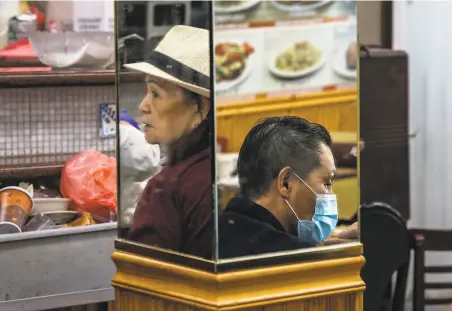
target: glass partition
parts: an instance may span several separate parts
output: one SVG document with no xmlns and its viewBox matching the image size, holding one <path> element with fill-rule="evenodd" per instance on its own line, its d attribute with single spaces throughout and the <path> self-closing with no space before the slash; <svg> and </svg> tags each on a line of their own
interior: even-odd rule
<svg viewBox="0 0 452 311">
<path fill-rule="evenodd" d="M 214 251 L 212 175 L 213 99 L 211 93 L 210 25 L 209 2 L 195 1 L 144 1 L 140 2 L 118 1 L 117 6 L 118 38 L 117 42 L 119 131 L 118 148 L 120 167 L 119 195 L 120 199 L 120 237 L 142 245 L 211 260 Z"/>
<path fill-rule="evenodd" d="M 357 164 L 358 155 L 357 54 L 356 6 L 354 1 L 156 1 L 140 2 L 120 1 L 116 3 L 117 25 L 117 93 L 119 117 L 117 146 L 119 162 L 119 217 L 120 237 L 117 248 L 184 264 L 221 271 L 222 267 L 254 266 L 301 256 L 310 260 L 330 257 L 359 242 L 357 219 L 359 196 Z"/>
<path fill-rule="evenodd" d="M 278 252 L 297 251 L 358 241 L 357 211 L 359 203 L 359 190 L 357 166 L 358 144 L 358 119 L 356 98 L 357 52 L 356 1 L 275 1 L 214 1 L 215 30 L 214 34 L 216 71 L 216 126 L 220 149 L 217 155 L 217 182 L 220 206 L 218 221 L 219 260 Z"/>
</svg>

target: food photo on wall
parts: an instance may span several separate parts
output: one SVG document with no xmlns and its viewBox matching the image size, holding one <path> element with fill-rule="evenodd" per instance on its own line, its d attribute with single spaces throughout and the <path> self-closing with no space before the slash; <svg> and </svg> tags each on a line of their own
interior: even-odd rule
<svg viewBox="0 0 452 311">
<path fill-rule="evenodd" d="M 270 90 L 275 91 L 283 90 L 289 88 L 313 87 L 332 84 L 336 82 L 337 78 L 332 74 L 330 61 L 334 40 L 334 26 L 331 24 L 319 24 L 315 25 L 294 27 L 276 27 L 265 31 L 265 50 L 266 72 L 263 78 L 263 86 Z"/>
<path fill-rule="evenodd" d="M 277 21 L 279 22 L 303 19 L 307 20 L 321 18 L 339 18 L 356 14 L 356 1 L 349 0 L 335 1 L 330 0 L 316 1 L 296 1 L 274 0 L 266 1 L 252 0 L 244 1 L 215 1 L 214 11 L 217 24 L 224 24 L 240 22 L 266 22 Z"/>
<path fill-rule="evenodd" d="M 243 29 L 239 30 L 223 31 L 215 37 L 216 92 L 219 96 L 256 93 L 260 91 L 260 87 L 262 71 L 261 65 L 263 61 L 262 57 L 263 49 L 263 38 L 262 33 L 252 29 Z"/>
<path fill-rule="evenodd" d="M 333 57 L 333 69 L 335 74 L 342 79 L 346 81 L 352 81 L 356 80 L 357 68 L 357 57 L 359 49 L 356 38 L 356 32 L 357 30 L 356 23 L 348 23 L 346 24 L 340 24 L 336 26 L 335 35 L 335 49 Z"/>
</svg>

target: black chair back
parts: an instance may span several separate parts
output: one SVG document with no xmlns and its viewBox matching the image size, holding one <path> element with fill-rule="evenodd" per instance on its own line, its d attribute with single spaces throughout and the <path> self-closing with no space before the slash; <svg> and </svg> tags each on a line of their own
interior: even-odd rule
<svg viewBox="0 0 452 311">
<path fill-rule="evenodd" d="M 407 278 L 410 256 L 410 236 L 407 229 L 406 224 L 401 215 L 397 211 L 387 204 L 378 202 L 361 206 L 360 211 L 361 224 L 360 228 L 361 232 L 361 241 L 363 245 L 366 262 L 361 272 L 361 276 L 366 284 L 366 290 L 364 294 L 364 310 L 369 311 L 376 311 L 380 310 L 385 300 L 385 294 L 391 283 L 392 277 L 397 271 L 397 279 L 395 291 L 392 299 L 392 305 L 391 309 L 394 311 L 403 311 L 404 305 Z"/>
</svg>

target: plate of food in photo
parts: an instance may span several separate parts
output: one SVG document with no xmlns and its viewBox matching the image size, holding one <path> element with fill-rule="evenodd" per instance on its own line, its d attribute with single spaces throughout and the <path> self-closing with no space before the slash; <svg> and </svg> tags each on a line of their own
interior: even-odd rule
<svg viewBox="0 0 452 311">
<path fill-rule="evenodd" d="M 256 5 L 261 1 L 259 0 L 245 0 L 237 1 L 224 0 L 220 1 L 214 1 L 214 9 L 215 13 L 222 13 L 226 14 L 231 13 L 237 13 L 250 9 Z"/>
<path fill-rule="evenodd" d="M 216 90 L 219 91 L 225 91 L 239 84 L 245 80 L 251 71 L 251 65 L 254 52 L 254 47 L 245 41 L 226 41 L 215 44 L 215 46 Z"/>
<path fill-rule="evenodd" d="M 276 54 L 276 56 L 271 58 L 269 65 L 269 69 L 272 75 L 278 78 L 287 79 L 291 79 L 300 78 L 312 74 L 322 68 L 325 63 L 325 55 L 321 50 L 309 41 L 300 41 L 298 42 L 294 42 L 283 50 Z"/>
<path fill-rule="evenodd" d="M 292 1 L 286 0 L 273 0 L 271 1 L 273 5 L 273 6 L 282 11 L 293 12 L 301 12 L 315 10 L 333 2 L 332 0 L 309 1 L 309 0 Z"/>
<path fill-rule="evenodd" d="M 336 74 L 341 77 L 348 80 L 356 80 L 357 72 L 357 58 L 359 54 L 359 47 L 357 42 L 350 42 L 339 49 L 335 55 L 333 69 Z"/>
</svg>

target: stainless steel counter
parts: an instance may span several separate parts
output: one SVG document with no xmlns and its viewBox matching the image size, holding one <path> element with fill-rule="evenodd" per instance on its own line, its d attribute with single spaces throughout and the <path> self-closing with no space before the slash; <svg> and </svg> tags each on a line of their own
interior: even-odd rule
<svg viewBox="0 0 452 311">
<path fill-rule="evenodd" d="M 117 237 L 117 223 L 110 223 L 83 227 L 4 235 L 0 235 L 0 311 L 35 311 L 114 300 L 114 293 L 110 284 L 115 271 L 114 265 L 110 257 L 114 249 L 114 241 Z"/>
</svg>

